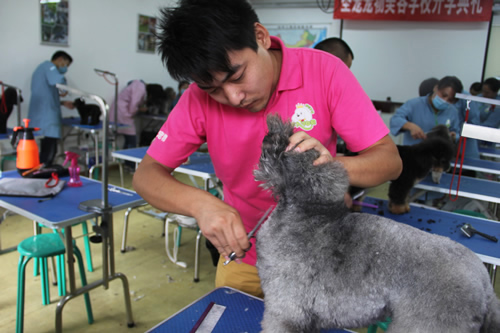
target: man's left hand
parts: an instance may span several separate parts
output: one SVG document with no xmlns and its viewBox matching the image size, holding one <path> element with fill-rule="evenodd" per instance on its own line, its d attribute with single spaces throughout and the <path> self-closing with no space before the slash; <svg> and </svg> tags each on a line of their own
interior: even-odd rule
<svg viewBox="0 0 500 333">
<path fill-rule="evenodd" d="M 301 152 L 313 149 L 317 150 L 321 155 L 314 161 L 314 165 L 319 165 L 331 161 L 333 161 L 333 157 L 329 151 L 325 148 L 321 142 L 302 131 L 300 131 L 293 134 L 290 138 L 290 143 L 287 148 L 287 151 L 295 147 L 294 150 L 298 152 Z"/>
</svg>

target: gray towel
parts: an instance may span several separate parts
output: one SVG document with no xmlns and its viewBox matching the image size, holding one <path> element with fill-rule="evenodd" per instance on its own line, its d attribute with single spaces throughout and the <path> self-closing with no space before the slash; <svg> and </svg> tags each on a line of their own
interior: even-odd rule
<svg viewBox="0 0 500 333">
<path fill-rule="evenodd" d="M 54 187 L 50 188 L 45 187 L 45 183 L 47 182 L 47 179 L 21 178 L 2 178 L 0 181 L 0 195 L 5 196 L 39 197 L 45 197 L 54 196 L 60 192 L 63 188 L 65 184 L 65 180 L 59 180 L 58 184 Z M 52 179 L 51 183 L 52 185 L 54 181 Z"/>
</svg>

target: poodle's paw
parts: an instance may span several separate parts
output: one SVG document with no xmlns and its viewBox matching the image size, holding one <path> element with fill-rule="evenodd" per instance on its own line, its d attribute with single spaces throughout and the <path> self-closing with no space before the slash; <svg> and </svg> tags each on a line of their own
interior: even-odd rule
<svg viewBox="0 0 500 333">
<path fill-rule="evenodd" d="M 389 202 L 388 208 L 391 213 L 399 215 L 407 213 L 410 211 L 410 207 L 409 204 L 404 204 L 400 205 Z"/>
</svg>

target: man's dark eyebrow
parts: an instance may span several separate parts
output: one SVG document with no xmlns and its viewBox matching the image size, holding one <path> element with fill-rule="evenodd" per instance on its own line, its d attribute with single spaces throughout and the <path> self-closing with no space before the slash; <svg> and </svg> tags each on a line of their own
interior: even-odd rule
<svg viewBox="0 0 500 333">
<path fill-rule="evenodd" d="M 230 67 L 229 73 L 228 71 L 222 82 L 223 83 L 224 83 L 231 78 L 231 76 L 235 74 L 242 66 L 243 65 L 240 64 Z M 201 83 L 197 83 L 198 87 L 203 90 L 209 90 L 213 88 L 211 85 L 206 86 Z"/>
</svg>

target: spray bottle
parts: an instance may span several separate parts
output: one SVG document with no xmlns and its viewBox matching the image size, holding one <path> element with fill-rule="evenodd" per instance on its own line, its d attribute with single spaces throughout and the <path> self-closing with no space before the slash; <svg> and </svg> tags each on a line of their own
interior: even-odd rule
<svg viewBox="0 0 500 333">
<path fill-rule="evenodd" d="M 79 155 L 73 152 L 69 151 L 65 151 L 66 157 L 64 163 L 63 161 L 63 166 L 66 165 L 71 159 L 71 164 L 69 168 L 68 169 L 70 177 L 70 181 L 66 184 L 71 187 L 79 187 L 83 185 L 81 180 L 80 179 L 79 175 L 80 171 L 80 167 L 78 165 L 78 159 Z"/>
<path fill-rule="evenodd" d="M 17 142 L 17 151 L 16 166 L 20 174 L 21 173 L 39 166 L 40 164 L 39 156 L 39 152 L 37 144 L 35 140 L 33 132 L 39 130 L 39 128 L 29 128 L 29 119 L 23 119 L 26 127 L 19 126 L 14 128 L 11 143 L 14 148 Z M 18 140 L 18 133 L 22 131 L 22 138 Z"/>
</svg>

